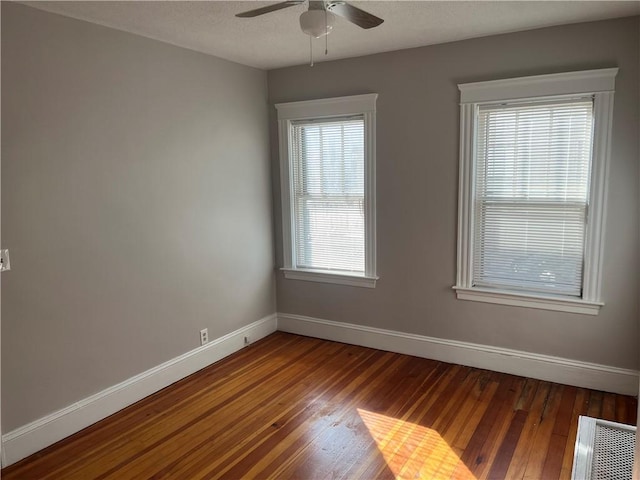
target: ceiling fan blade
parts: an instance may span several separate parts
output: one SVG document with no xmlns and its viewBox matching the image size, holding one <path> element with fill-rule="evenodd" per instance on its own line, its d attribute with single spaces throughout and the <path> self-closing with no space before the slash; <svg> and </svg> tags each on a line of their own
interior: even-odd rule
<svg viewBox="0 0 640 480">
<path fill-rule="evenodd" d="M 332 12 L 365 29 L 373 28 L 383 23 L 385 21 L 361 9 L 344 2 L 329 2 L 327 9 Z"/>
<path fill-rule="evenodd" d="M 236 17 L 245 18 L 250 18 L 258 16 L 264 14 L 268 13 L 304 3 L 305 0 L 289 0 L 260 8 L 236 14 Z"/>
</svg>

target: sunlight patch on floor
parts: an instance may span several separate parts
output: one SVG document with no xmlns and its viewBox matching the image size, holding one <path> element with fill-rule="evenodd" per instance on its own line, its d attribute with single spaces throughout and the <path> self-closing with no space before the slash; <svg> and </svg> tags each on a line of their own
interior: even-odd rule
<svg viewBox="0 0 640 480">
<path fill-rule="evenodd" d="M 358 409 L 358 413 L 375 441 L 389 468 L 397 479 L 454 479 L 475 480 L 476 478 L 468 469 L 458 456 L 442 438 L 437 431 L 419 425 L 372 412 L 366 410 Z"/>
</svg>

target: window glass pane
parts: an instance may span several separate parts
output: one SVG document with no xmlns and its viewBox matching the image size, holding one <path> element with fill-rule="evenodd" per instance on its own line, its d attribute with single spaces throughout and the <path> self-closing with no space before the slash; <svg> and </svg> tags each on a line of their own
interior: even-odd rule
<svg viewBox="0 0 640 480">
<path fill-rule="evenodd" d="M 296 249 L 296 267 L 364 273 L 365 254 L 364 221 L 364 118 L 360 116 L 354 118 L 307 122 L 294 122 L 292 128 L 292 155 L 294 190 L 294 221 Z"/>
<path fill-rule="evenodd" d="M 474 285 L 581 296 L 585 228 L 592 147 L 593 103 L 591 99 L 565 102 L 521 105 L 482 106 L 478 112 L 478 132 L 476 144 L 476 198 L 474 256 Z"/>
</svg>

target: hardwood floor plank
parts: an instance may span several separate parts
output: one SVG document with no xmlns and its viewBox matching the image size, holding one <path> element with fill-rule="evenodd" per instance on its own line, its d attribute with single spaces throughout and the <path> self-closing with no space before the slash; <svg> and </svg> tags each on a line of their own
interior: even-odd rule
<svg viewBox="0 0 640 480">
<path fill-rule="evenodd" d="M 437 368 L 432 382 L 426 385 L 424 390 L 417 401 L 401 419 L 401 420 L 413 423 L 418 423 L 425 413 L 435 402 L 439 394 L 460 371 L 460 368 L 449 368 L 443 364 L 439 364 Z M 375 476 L 383 474 L 387 463 L 380 463 L 381 455 L 374 451 L 366 458 L 354 465 L 355 469 L 352 469 L 345 473 L 344 478 L 375 478 Z M 388 433 L 376 439 L 377 449 L 380 452 L 384 452 L 392 436 Z"/>
<path fill-rule="evenodd" d="M 627 410 L 629 403 L 623 396 L 616 395 L 615 416 L 615 422 L 623 422 L 627 417 L 628 419 L 629 414 Z"/>
<path fill-rule="evenodd" d="M 551 383 L 539 381 L 536 392 L 523 429 L 513 454 L 512 460 L 507 471 L 506 478 L 523 479 L 525 472 L 531 452 L 532 444 L 539 425 L 539 419 L 542 414 L 543 409 L 551 387 Z"/>
<path fill-rule="evenodd" d="M 548 443 L 547 453 L 542 470 L 542 474 L 540 478 L 559 478 L 562 468 L 564 452 L 567 442 L 567 437 L 553 433 Z"/>
<path fill-rule="evenodd" d="M 405 471 L 405 476 L 412 477 L 421 476 L 425 478 L 436 475 L 442 460 L 442 456 L 448 453 L 439 439 L 440 435 L 436 429 L 435 425 L 441 417 L 444 423 L 444 415 L 450 400 L 470 376 L 471 370 L 467 367 L 460 367 L 455 376 L 451 378 L 446 385 L 430 394 L 433 398 L 433 402 L 427 402 L 423 410 L 414 409 L 412 414 L 408 415 L 405 424 L 400 424 L 390 442 L 383 448 L 387 453 L 385 457 L 390 456 L 396 460 L 393 466 L 392 470 L 398 477 L 403 468 L 415 468 L 410 474 Z M 406 438 L 413 438 L 421 437 L 415 451 L 416 456 L 422 451 L 421 459 L 408 459 L 403 456 L 401 451 Z M 431 456 L 433 461 L 428 463 L 423 459 L 430 459 Z M 406 466 L 406 460 L 413 460 L 410 464 Z M 430 455 L 435 450 L 436 454 Z M 397 460 L 402 459 L 402 463 Z"/>
<path fill-rule="evenodd" d="M 577 393 L 577 388 L 566 386 L 563 390 L 559 408 L 556 417 L 552 433 L 551 440 L 547 449 L 547 453 L 542 473 L 542 478 L 558 478 L 561 472 L 564 454 L 572 421 L 572 415 Z"/>
<path fill-rule="evenodd" d="M 313 438 L 325 429 L 335 424 L 343 408 L 347 408 L 348 404 L 362 399 L 368 389 L 376 389 L 380 388 L 397 367 L 406 362 L 399 362 L 395 360 L 379 366 L 380 368 L 365 378 L 361 375 L 353 380 L 343 390 L 335 392 L 335 396 L 323 395 L 319 403 L 320 410 L 314 415 L 305 415 L 303 419 L 290 434 L 288 442 L 279 441 L 276 445 L 265 445 L 260 455 L 263 460 L 263 466 L 273 468 L 278 466 L 282 460 L 294 454 L 302 445 L 301 438 L 306 442 L 307 436 Z M 228 475 L 234 478 L 238 478 L 235 473 L 251 476 L 256 466 L 251 458 L 246 458 L 237 467 L 229 471 Z"/>
<path fill-rule="evenodd" d="M 624 423 L 636 422 L 636 399 L 365 348 L 278 332 L 229 357 L 2 471 L 3 480 L 40 480 L 44 479 L 89 480 L 244 478 L 277 479 L 336 479 L 435 478 L 475 480 L 492 479 L 543 479 L 570 478 L 578 415 L 602 416 Z"/>
<path fill-rule="evenodd" d="M 99 422 L 85 429 L 80 433 L 85 437 L 86 444 L 82 450 L 78 450 L 74 436 L 61 441 L 29 458 L 29 465 L 24 470 L 24 476 L 40 479 L 59 474 L 58 478 L 63 478 L 74 470 L 76 464 L 82 470 L 89 459 L 94 463 L 101 461 L 100 456 L 111 447 L 121 445 L 121 436 L 128 435 L 135 436 L 140 429 L 162 420 L 163 415 L 171 415 L 171 410 L 179 409 L 186 402 L 191 402 L 194 395 L 206 394 L 207 389 L 220 388 L 219 379 L 236 371 L 239 376 L 261 364 L 267 355 L 278 355 L 279 351 L 284 349 L 295 350 L 296 346 L 301 344 L 303 337 L 296 337 L 278 342 L 275 337 L 269 337 L 261 343 L 262 351 L 252 347 L 241 351 L 236 355 L 227 359 L 215 369 L 204 369 L 117 413 L 109 417 L 109 426 L 105 428 L 105 422 Z M 46 455 L 50 449 L 55 449 L 56 455 L 52 458 Z M 23 462 L 19 462 L 8 469 L 20 468 Z M 269 367 L 265 366 L 265 372 L 269 372 Z M 36 460 L 42 458 L 42 463 Z"/>
<path fill-rule="evenodd" d="M 215 375 L 206 369 L 154 395 L 115 415 L 115 419 L 107 431 L 98 431 L 87 438 L 88 448 L 77 456 L 77 449 L 72 444 L 66 448 L 70 452 L 76 451 L 76 459 L 57 469 L 44 467 L 43 471 L 30 473 L 36 478 L 72 478 L 78 470 L 78 477 L 82 478 L 92 474 L 90 469 L 95 465 L 99 470 L 103 464 L 127 457 L 131 449 L 136 454 L 153 440 L 149 431 L 161 427 L 163 432 L 167 430 L 174 418 L 181 418 L 176 414 L 187 404 L 194 410 L 201 408 L 200 398 L 208 400 L 209 392 L 220 390 L 221 385 L 226 384 L 225 377 L 235 369 L 226 370 L 225 365 L 220 369 L 215 369 Z M 286 345 L 290 350 L 289 358 L 275 359 L 275 366 L 282 368 L 285 362 L 294 365 L 296 356 L 313 348 L 308 342 L 293 342 Z M 256 361 L 250 363 L 256 367 L 247 370 L 250 376 L 247 381 L 254 375 L 268 375 L 272 369 L 258 365 L 270 353 L 266 350 L 257 354 Z M 124 432 L 137 441 L 123 443 L 120 435 Z M 232 395 L 234 391 L 232 387 L 223 389 L 227 395 Z M 241 352 L 246 355 L 251 355 L 248 349 Z M 87 465 L 89 457 L 92 461 Z M 242 375 L 242 369 L 237 374 Z M 141 411 L 146 413 L 140 416 Z M 316 348 L 322 344 L 318 343 Z"/>
<path fill-rule="evenodd" d="M 362 419 L 372 410 L 379 410 L 383 406 L 379 403 L 373 404 L 372 400 L 381 395 L 376 391 L 361 403 L 352 405 L 332 428 L 326 430 L 305 446 L 295 463 L 290 461 L 287 469 L 283 469 L 278 475 L 284 478 L 310 478 L 314 471 L 328 472 L 329 478 L 338 478 L 345 465 L 351 466 L 355 462 L 365 449 L 372 447 L 372 433 Z M 384 407 L 385 419 L 392 421 L 405 415 L 406 410 L 415 404 L 423 389 L 425 382 L 429 381 L 436 373 L 437 362 L 420 359 L 412 359 L 409 370 L 402 373 L 400 380 L 395 381 L 393 390 L 383 395 L 393 401 Z M 412 392 L 409 396 L 405 392 Z"/>
<path fill-rule="evenodd" d="M 506 478 L 506 473 L 513 457 L 518 440 L 524 428 L 525 422 L 528 414 L 525 410 L 519 409 L 514 414 L 507 431 L 501 443 L 497 454 L 486 477 L 491 480 L 500 480 Z"/>
<path fill-rule="evenodd" d="M 486 479 L 500 479 L 505 478 L 506 473 L 514 454 L 517 444 L 526 422 L 527 417 L 535 396 L 539 382 L 538 380 L 526 379 L 520 395 L 514 407 L 515 411 L 503 440 L 500 444 L 494 460 L 492 461 L 491 469 L 487 471 Z"/>
<path fill-rule="evenodd" d="M 422 403 L 430 394 L 430 392 L 434 392 L 450 379 L 455 371 L 444 364 L 438 363 L 423 384 L 419 391 L 414 392 L 417 398 L 413 397 L 410 402 L 403 402 L 403 406 L 399 411 L 391 412 L 399 419 L 403 421 L 415 421 L 414 417 L 410 420 L 420 406 L 428 407 Z M 364 475 L 372 475 L 366 471 L 380 472 L 384 476 L 391 470 L 385 469 L 386 463 L 381 451 L 386 443 L 384 435 L 376 439 L 375 432 L 369 434 L 373 441 L 372 444 L 373 448 L 365 455 L 361 455 L 357 461 L 352 462 L 350 467 L 345 469 L 338 478 L 344 479 L 357 478 L 368 478 Z M 380 439 L 380 443 L 375 442 Z"/>
<path fill-rule="evenodd" d="M 526 379 L 522 392 L 514 408 L 517 412 L 519 410 L 529 411 L 533 402 L 534 398 L 539 382 L 539 380 L 530 379 Z"/>
<path fill-rule="evenodd" d="M 445 407 L 437 418 L 433 421 L 432 428 L 438 431 L 442 435 L 449 430 L 449 427 L 453 425 L 466 401 L 471 395 L 483 371 L 470 369 L 462 383 L 458 387 L 447 402 Z"/>
<path fill-rule="evenodd" d="M 229 419 L 233 422 L 223 425 L 225 429 L 204 430 L 193 424 L 193 432 L 189 431 L 180 440 L 196 445 L 189 453 L 189 459 L 185 460 L 183 451 L 172 443 L 166 442 L 159 447 L 165 457 L 165 462 L 172 461 L 174 466 L 171 474 L 179 478 L 191 478 L 203 469 L 210 469 L 212 465 L 216 467 L 235 454 L 239 447 L 248 445 L 260 438 L 259 442 L 265 442 L 284 428 L 290 428 L 289 422 L 296 419 L 296 415 L 311 414 L 317 406 L 314 401 L 324 390 L 328 389 L 340 371 L 339 366 L 344 364 L 348 352 L 346 346 L 341 345 L 340 354 L 334 353 L 330 362 L 322 361 L 322 369 L 332 369 L 334 373 L 326 377 L 324 381 L 311 385 L 309 375 L 318 370 L 312 357 L 306 361 L 302 370 L 295 372 L 294 377 L 283 384 L 279 390 L 266 397 L 257 396 L 255 392 L 247 392 L 246 396 L 238 401 L 237 407 L 241 413 L 226 416 L 224 412 L 211 411 L 212 419 L 216 423 L 218 415 Z M 224 453 L 212 464 L 208 452 L 214 446 Z M 136 478 L 152 472 L 138 468 L 130 471 L 131 478 Z M 388 362 L 394 359 L 379 353 L 368 353 L 383 358 Z M 242 409 L 248 407 L 253 410 L 249 415 L 243 414 Z M 363 355 L 359 362 L 365 362 L 369 357 Z M 240 456 L 236 456 L 236 461 L 240 461 Z M 244 401 L 250 402 L 245 406 Z"/>
<path fill-rule="evenodd" d="M 591 391 L 590 393 L 588 410 L 586 415 L 594 418 L 602 418 L 601 416 L 603 403 L 604 393 L 599 391 Z"/>
<path fill-rule="evenodd" d="M 303 424 L 299 425 L 294 440 L 303 439 L 303 441 L 291 443 L 285 447 L 286 442 L 279 442 L 275 448 L 270 448 L 263 458 L 263 466 L 253 465 L 250 459 L 246 461 L 251 468 L 247 470 L 237 470 L 244 477 L 256 478 L 258 471 L 269 471 L 274 478 L 279 478 L 281 473 L 281 466 L 287 466 L 286 462 L 296 458 L 310 440 L 314 440 L 323 433 L 341 424 L 343 415 L 347 415 L 349 410 L 354 410 L 357 405 L 367 405 L 366 399 L 375 391 L 375 403 L 379 403 L 379 399 L 387 399 L 393 386 L 388 380 L 387 374 L 396 375 L 392 369 L 380 370 L 364 382 L 366 387 L 351 391 L 348 396 L 341 393 L 335 398 L 330 399 L 328 404 L 322 410 L 317 418 L 310 418 Z M 398 371 L 409 367 L 410 359 L 404 359 L 402 363 L 398 365 Z M 228 472 L 232 478 L 241 478 L 234 475 L 234 471 Z"/>
<path fill-rule="evenodd" d="M 556 420 L 554 423 L 553 434 L 564 436 L 567 436 L 570 430 L 573 407 L 575 403 L 578 388 L 570 386 L 565 386 L 563 389 L 560 405 L 557 413 Z"/>
<path fill-rule="evenodd" d="M 454 472 L 460 461 L 456 453 L 445 441 L 443 437 L 452 425 L 452 412 L 477 381 L 480 371 L 473 372 L 473 369 L 463 368 L 439 394 L 434 396 L 435 401 L 432 407 L 425 409 L 423 414 L 415 410 L 413 414 L 406 418 L 411 421 L 401 426 L 400 431 L 404 431 L 404 435 L 398 438 L 394 447 L 384 456 L 395 455 L 395 462 L 390 468 L 398 478 L 445 478 Z"/>
<path fill-rule="evenodd" d="M 616 395 L 609 393 L 605 393 L 603 396 L 602 409 L 601 414 L 601 418 L 610 421 L 615 421 L 616 417 L 616 412 L 615 414 L 616 406 L 616 398 L 615 400 Z"/>
<path fill-rule="evenodd" d="M 526 480 L 539 480 L 543 478 L 543 471 L 548 449 L 555 425 L 555 421 L 560 405 L 562 393 L 564 387 L 562 385 L 552 384 L 541 415 L 539 418 L 539 424 L 531 445 L 531 453 L 529 457 L 523 478 Z"/>
<path fill-rule="evenodd" d="M 635 424 L 637 421 L 638 405 L 638 401 L 637 397 L 626 396 L 618 395 L 618 398 L 620 398 L 626 403 L 626 407 L 624 410 L 626 416 L 619 415 L 617 420 L 621 423 L 631 423 Z"/>
<path fill-rule="evenodd" d="M 452 383 L 458 382 L 466 375 L 466 371 L 460 366 L 454 366 L 447 368 L 443 366 L 444 370 L 444 374 L 438 377 L 436 381 L 421 395 L 420 399 L 407 415 L 402 420 L 414 423 L 420 423 L 424 425 L 429 425 L 428 421 L 425 417 L 431 408 L 435 405 L 437 409 L 442 409 L 442 401 L 438 401 L 440 394 Z M 386 464 L 380 463 L 380 456 L 374 452 L 368 459 L 364 460 L 356 471 L 347 473 L 344 478 L 375 478 L 388 468 Z M 388 434 L 380 438 L 377 444 L 379 451 L 385 451 L 392 439 L 392 435 Z"/>
<path fill-rule="evenodd" d="M 502 439 L 506 433 L 514 412 L 514 407 L 524 387 L 524 378 L 508 376 L 500 376 L 500 385 L 490 405 L 485 412 L 466 448 L 461 458 L 465 464 L 469 465 L 473 474 L 479 477 L 485 470 L 497 451 L 491 456 L 492 447 L 496 444 L 500 445 Z"/>
<path fill-rule="evenodd" d="M 151 469 L 159 461 L 166 461 L 173 456 L 182 456 L 181 444 L 201 441 L 203 437 L 210 437 L 232 426 L 235 418 L 243 413 L 239 399 L 250 392 L 256 401 L 265 401 L 288 390 L 292 384 L 290 376 L 301 370 L 310 371 L 314 367 L 298 361 L 309 356 L 322 360 L 326 357 L 326 353 L 310 344 L 302 345 L 290 361 L 276 369 L 268 371 L 257 370 L 237 379 L 233 382 L 226 381 L 224 388 L 218 388 L 206 395 L 198 395 L 193 399 L 191 411 L 198 414 L 191 415 L 187 412 L 180 412 L 170 416 L 167 420 L 151 425 L 140 436 L 145 446 L 141 452 L 135 448 L 129 450 L 120 448 L 111 452 L 111 456 L 114 460 L 120 457 L 124 459 L 96 478 L 98 479 L 130 477 L 135 478 L 146 473 L 140 466 L 147 465 L 146 469 Z M 273 389 L 256 391 L 256 387 L 266 381 L 271 382 Z M 219 417 L 213 423 L 209 417 L 215 413 Z M 331 354 L 341 350 L 331 350 Z M 342 350 L 345 346 L 336 346 Z"/>
<path fill-rule="evenodd" d="M 462 453 L 468 444 L 476 428 L 495 393 L 499 385 L 495 378 L 495 374 L 491 372 L 483 371 L 473 388 L 471 398 L 462 407 L 459 415 L 454 422 L 451 429 L 444 434 L 444 439 L 458 454 Z"/>
</svg>

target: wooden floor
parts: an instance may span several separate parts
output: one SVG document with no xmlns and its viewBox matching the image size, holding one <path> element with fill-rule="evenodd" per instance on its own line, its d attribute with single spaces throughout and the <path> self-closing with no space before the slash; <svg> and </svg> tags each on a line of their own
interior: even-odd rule
<svg viewBox="0 0 640 480">
<path fill-rule="evenodd" d="M 578 415 L 587 415 L 627 423 L 636 423 L 636 399 L 594 391 L 278 332 L 49 448 L 2 471 L 2 479 L 191 479 L 210 478 L 383 479 L 387 478 L 464 479 L 545 479 L 570 478 Z"/>
</svg>

